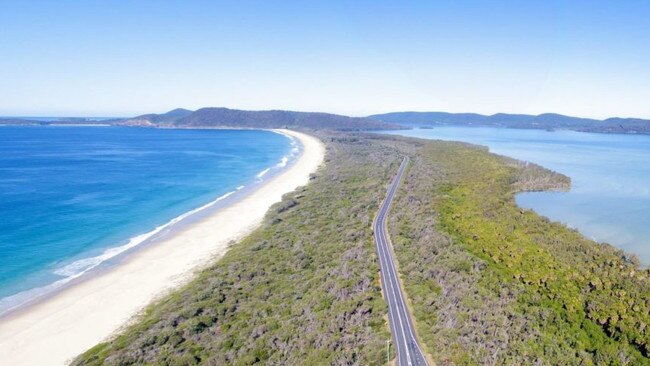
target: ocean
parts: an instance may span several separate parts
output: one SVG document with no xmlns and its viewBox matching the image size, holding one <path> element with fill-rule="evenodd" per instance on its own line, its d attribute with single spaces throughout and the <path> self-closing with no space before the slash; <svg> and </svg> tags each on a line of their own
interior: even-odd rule
<svg viewBox="0 0 650 366">
<path fill-rule="evenodd" d="M 556 131 L 514 129 L 479 127 L 437 127 L 432 129 L 419 129 L 389 132 L 396 134 L 421 138 L 460 141 L 487 146 L 491 152 L 538 164 L 571 177 L 573 186 L 570 192 L 538 192 L 517 194 L 516 201 L 520 206 L 534 210 L 540 214 L 579 230 L 586 236 L 598 242 L 604 242 L 617 246 L 630 253 L 636 254 L 643 264 L 650 265 L 650 135 L 599 134 L 560 130 Z"/>
<path fill-rule="evenodd" d="M 209 130 L 153 129 L 110 127 L 0 127 L 0 314 L 29 300 L 50 292 L 91 271 L 114 264 L 124 256 L 194 213 L 238 198 L 291 163 L 298 154 L 299 146 L 291 137 L 270 131 L 252 130 Z"/>
</svg>

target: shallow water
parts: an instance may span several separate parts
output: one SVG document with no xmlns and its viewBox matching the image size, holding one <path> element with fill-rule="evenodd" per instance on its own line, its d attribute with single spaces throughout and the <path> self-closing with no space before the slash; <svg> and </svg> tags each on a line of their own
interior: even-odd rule
<svg viewBox="0 0 650 366">
<path fill-rule="evenodd" d="M 529 208 L 556 221 L 562 222 L 581 231 L 584 235 L 597 241 L 610 243 L 638 256 L 645 265 L 650 264 L 650 136 L 640 135 L 599 134 L 568 131 L 555 131 L 470 127 L 438 127 L 431 129 L 420 129 L 389 132 L 396 134 L 422 138 L 461 141 L 488 146 L 492 152 L 536 163 L 569 176 L 572 180 L 572 190 L 566 193 L 535 192 L 519 194 L 516 199 L 519 205 Z"/>
<path fill-rule="evenodd" d="M 268 131 L 238 130 L 174 130 L 104 127 L 1 127 L 0 132 L 0 299 L 0 312 L 25 296 L 36 295 L 40 289 L 63 283 L 140 244 L 189 211 L 218 200 L 266 178 L 269 170 L 285 167 L 289 156 L 296 153 L 295 142 L 285 136 Z"/>
</svg>

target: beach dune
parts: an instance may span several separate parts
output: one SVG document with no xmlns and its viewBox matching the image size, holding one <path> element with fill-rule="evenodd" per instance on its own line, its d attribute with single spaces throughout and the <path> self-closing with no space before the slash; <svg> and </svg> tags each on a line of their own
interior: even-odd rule
<svg viewBox="0 0 650 366">
<path fill-rule="evenodd" d="M 286 130 L 276 130 L 298 139 L 303 146 L 302 153 L 290 167 L 268 181 L 244 198 L 196 221 L 126 258 L 123 263 L 69 287 L 54 295 L 25 309 L 0 319 L 0 365 L 63 365 L 79 354 L 114 334 L 150 302 L 189 280 L 195 272 L 226 252 L 230 241 L 242 238 L 259 225 L 269 207 L 280 200 L 282 195 L 308 183 L 310 174 L 314 172 L 323 161 L 325 149 L 322 143 L 316 138 L 303 133 Z"/>
</svg>

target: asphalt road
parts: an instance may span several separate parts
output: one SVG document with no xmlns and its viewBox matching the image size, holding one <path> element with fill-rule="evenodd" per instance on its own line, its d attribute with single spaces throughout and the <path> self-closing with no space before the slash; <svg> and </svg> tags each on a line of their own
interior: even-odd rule
<svg viewBox="0 0 650 366">
<path fill-rule="evenodd" d="M 410 160 L 406 156 L 401 164 L 399 169 L 388 190 L 386 199 L 382 203 L 378 214 L 373 224 L 373 229 L 376 247 L 379 255 L 380 271 L 383 293 L 389 309 L 389 320 L 393 341 L 393 347 L 395 347 L 398 366 L 419 365 L 428 365 L 415 335 L 415 331 L 405 303 L 405 299 L 400 285 L 393 255 L 391 250 L 386 227 L 387 216 L 399 185 L 404 171 Z"/>
</svg>

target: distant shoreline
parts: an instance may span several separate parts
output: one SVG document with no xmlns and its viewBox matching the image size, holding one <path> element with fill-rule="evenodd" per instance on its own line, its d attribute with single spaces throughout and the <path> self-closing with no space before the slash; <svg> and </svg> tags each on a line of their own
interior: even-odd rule
<svg viewBox="0 0 650 366">
<path fill-rule="evenodd" d="M 303 150 L 296 160 L 265 182 L 257 186 L 248 194 L 228 202 L 225 206 L 202 212 L 152 245 L 146 245 L 116 265 L 102 270 L 90 278 L 70 286 L 39 302 L 0 318 L 0 351 L 2 362 L 14 365 L 49 364 L 60 364 L 84 351 L 116 331 L 151 301 L 190 279 L 192 274 L 226 252 L 231 241 L 240 239 L 259 225 L 269 207 L 280 200 L 283 195 L 308 182 L 309 176 L 323 162 L 324 150 L 322 143 L 312 136 L 288 130 L 272 130 L 297 139 L 302 144 Z"/>
<path fill-rule="evenodd" d="M 450 126 L 478 126 L 502 128 L 546 130 L 564 130 L 608 134 L 633 134 L 646 135 L 650 134 L 650 119 L 623 117 L 615 117 L 600 119 L 569 116 L 556 113 L 544 113 L 536 115 L 526 114 L 499 113 L 488 115 L 473 113 L 457 113 L 434 111 L 423 112 L 407 111 L 376 114 L 363 117 L 355 117 L 319 112 L 308 112 L 272 109 L 273 110 L 243 110 L 220 107 L 206 107 L 195 110 L 179 108 L 160 114 L 152 113 L 129 117 L 0 117 L 0 125 L 46 125 L 107 124 L 112 126 L 162 128 L 258 128 L 262 129 L 277 128 L 301 128 L 365 131 L 394 130 L 417 127 Z"/>
</svg>

